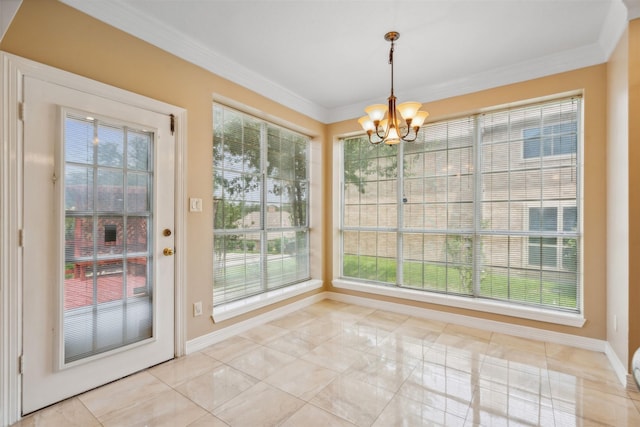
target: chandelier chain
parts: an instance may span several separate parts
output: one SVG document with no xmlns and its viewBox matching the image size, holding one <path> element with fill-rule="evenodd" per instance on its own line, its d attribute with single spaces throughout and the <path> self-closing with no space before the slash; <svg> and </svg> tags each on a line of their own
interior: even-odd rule
<svg viewBox="0 0 640 427">
<path fill-rule="evenodd" d="M 394 93 L 394 69 L 393 62 L 394 46 L 394 42 L 392 39 L 391 44 L 391 46 L 389 54 L 389 63 L 391 66 L 391 95 L 395 94 Z"/>
</svg>

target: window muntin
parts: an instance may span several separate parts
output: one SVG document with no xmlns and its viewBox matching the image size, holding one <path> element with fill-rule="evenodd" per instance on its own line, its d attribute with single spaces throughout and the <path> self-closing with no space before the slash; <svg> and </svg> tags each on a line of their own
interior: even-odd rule
<svg viewBox="0 0 640 427">
<path fill-rule="evenodd" d="M 309 194 L 309 160 L 310 142 L 308 137 L 214 103 L 213 175 L 214 179 L 214 306 L 297 283 L 309 279 L 309 235 L 308 216 Z"/>
<path fill-rule="evenodd" d="M 480 298 L 487 298 L 570 311 L 580 311 L 579 253 L 581 234 L 579 227 L 579 164 L 577 160 L 581 109 L 578 97 L 431 124 L 424 126 L 417 141 L 393 147 L 369 145 L 364 137 L 344 138 L 342 244 L 343 252 L 341 277 L 395 286 Z M 569 131 L 576 149 L 550 151 L 555 155 L 524 158 L 523 152 L 528 137 L 526 129 L 542 129 L 561 142 Z"/>
</svg>

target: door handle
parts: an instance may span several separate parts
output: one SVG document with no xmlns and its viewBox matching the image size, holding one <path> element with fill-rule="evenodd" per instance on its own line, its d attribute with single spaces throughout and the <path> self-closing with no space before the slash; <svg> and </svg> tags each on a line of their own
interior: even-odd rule
<svg viewBox="0 0 640 427">
<path fill-rule="evenodd" d="M 170 248 L 164 248 L 163 253 L 166 256 L 170 256 L 174 255 L 174 249 Z"/>
</svg>

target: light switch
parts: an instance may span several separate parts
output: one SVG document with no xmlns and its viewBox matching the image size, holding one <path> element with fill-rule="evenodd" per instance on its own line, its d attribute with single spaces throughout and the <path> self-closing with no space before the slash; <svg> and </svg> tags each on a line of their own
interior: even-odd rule
<svg viewBox="0 0 640 427">
<path fill-rule="evenodd" d="M 190 212 L 202 212 L 202 199 L 200 198 L 190 198 L 189 201 L 189 208 Z"/>
<path fill-rule="evenodd" d="M 193 304 L 193 315 L 194 317 L 202 315 L 202 309 L 203 309 L 201 300 Z"/>
</svg>

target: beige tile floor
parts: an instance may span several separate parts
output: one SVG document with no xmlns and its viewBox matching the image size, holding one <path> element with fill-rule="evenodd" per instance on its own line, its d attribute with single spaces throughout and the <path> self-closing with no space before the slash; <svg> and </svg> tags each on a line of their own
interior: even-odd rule
<svg viewBox="0 0 640 427">
<path fill-rule="evenodd" d="M 619 383 L 604 354 L 426 320 L 395 313 L 325 300 L 193 354 L 157 366 L 52 406 L 23 419 L 17 426 L 284 426 L 288 427 L 363 426 L 387 427 L 392 426 L 640 426 L 640 394 L 630 393 Z"/>
</svg>

